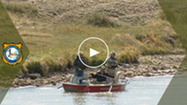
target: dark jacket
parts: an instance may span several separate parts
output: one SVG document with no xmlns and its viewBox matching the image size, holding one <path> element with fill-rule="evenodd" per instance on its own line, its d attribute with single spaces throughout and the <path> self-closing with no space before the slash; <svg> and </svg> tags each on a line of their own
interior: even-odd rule
<svg viewBox="0 0 187 105">
<path fill-rule="evenodd" d="M 75 60 L 74 61 L 74 65 L 75 69 L 79 70 L 77 69 L 81 68 L 83 70 L 87 69 L 86 68 L 86 67 L 80 60 L 78 56 L 77 56 Z M 81 58 L 84 63 L 85 61 L 84 57 L 83 56 L 82 58 Z"/>
<path fill-rule="evenodd" d="M 103 81 L 106 81 L 106 77 L 111 77 L 111 78 L 115 78 L 113 76 L 110 76 L 108 73 L 103 73 L 103 74 L 101 72 L 98 72 L 95 75 L 93 73 L 92 76 L 93 78 L 96 78 L 96 79 L 98 82 L 103 82 Z M 103 76 L 102 76 L 103 75 Z M 105 76 L 106 76 L 106 77 Z"/>
<path fill-rule="evenodd" d="M 83 77 L 83 70 L 87 69 L 86 68 L 86 67 L 80 60 L 78 56 L 77 56 L 75 60 L 74 60 L 75 74 L 74 75 L 79 77 Z M 85 62 L 84 58 L 83 57 L 81 58 L 83 62 Z M 79 70 L 80 67 L 81 70 Z"/>
</svg>

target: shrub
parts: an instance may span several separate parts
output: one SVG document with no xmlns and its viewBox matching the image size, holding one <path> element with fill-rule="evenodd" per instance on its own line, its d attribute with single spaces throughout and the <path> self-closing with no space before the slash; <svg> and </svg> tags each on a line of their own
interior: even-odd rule
<svg viewBox="0 0 187 105">
<path fill-rule="evenodd" d="M 113 21 L 108 17 L 104 15 L 99 14 L 95 14 L 91 16 L 88 20 L 88 24 L 89 24 L 102 27 L 113 27 L 120 26 L 118 24 Z"/>
<path fill-rule="evenodd" d="M 73 66 L 74 59 L 78 56 L 77 55 L 76 53 L 69 53 L 74 51 L 71 50 L 73 49 L 69 50 L 70 49 L 66 50 L 67 51 L 63 52 L 63 57 L 59 57 L 58 60 L 63 66 L 63 69 L 70 68 L 74 67 Z"/>
<path fill-rule="evenodd" d="M 38 73 L 42 75 L 43 76 L 44 76 L 49 72 L 45 71 L 44 70 L 40 62 L 41 61 L 35 60 L 34 61 L 30 61 L 26 64 L 26 68 L 29 74 L 30 73 Z"/>
<path fill-rule="evenodd" d="M 144 35 L 139 35 L 141 34 L 135 36 L 137 40 L 141 41 L 142 43 L 145 38 L 146 40 L 146 36 Z"/>
<path fill-rule="evenodd" d="M 138 63 L 138 60 L 139 54 L 138 50 L 133 47 L 128 47 L 130 48 L 127 48 L 120 52 L 118 58 L 117 58 L 119 62 L 126 63 Z"/>
<path fill-rule="evenodd" d="M 45 57 L 41 59 L 40 62 L 42 62 L 43 69 L 47 70 L 49 72 L 57 71 L 61 71 L 63 67 L 61 66 L 63 65 L 59 64 L 61 63 L 49 57 Z"/>
<path fill-rule="evenodd" d="M 59 63 L 61 64 L 62 70 L 66 70 L 66 68 L 71 68 L 73 64 L 72 61 L 71 61 L 68 59 L 64 57 L 60 57 L 58 60 Z"/>
<path fill-rule="evenodd" d="M 25 5 L 16 3 L 7 3 L 9 4 L 5 4 L 5 8 L 9 11 L 13 12 L 14 13 L 26 13 L 33 14 L 37 14 L 38 12 L 37 8 L 29 5 Z"/>
<path fill-rule="evenodd" d="M 26 69 L 25 65 L 22 65 L 21 69 L 21 73 L 24 74 L 25 77 L 28 73 L 27 69 Z"/>
<path fill-rule="evenodd" d="M 142 49 L 141 50 L 141 54 L 144 55 L 151 55 L 164 54 L 169 53 L 168 50 L 158 46 L 149 45 L 149 46 Z"/>
<path fill-rule="evenodd" d="M 22 69 L 22 72 L 25 73 L 28 71 L 28 73 L 38 73 L 42 75 L 42 76 L 46 76 L 49 72 L 60 71 L 62 71 L 66 69 L 67 65 L 61 63 L 60 61 L 52 59 L 53 58 L 47 57 L 43 57 L 45 58 L 42 58 L 38 60 L 34 60 L 27 62 L 25 62 L 27 63 L 23 65 L 25 65 L 25 69 Z"/>
</svg>

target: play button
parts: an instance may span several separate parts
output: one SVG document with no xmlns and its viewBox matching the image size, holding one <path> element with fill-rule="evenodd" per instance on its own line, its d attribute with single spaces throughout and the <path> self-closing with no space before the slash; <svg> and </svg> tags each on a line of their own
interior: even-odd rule
<svg viewBox="0 0 187 105">
<path fill-rule="evenodd" d="M 91 48 L 90 49 L 90 57 L 94 56 L 100 53 L 100 52 L 97 51 Z"/>
<path fill-rule="evenodd" d="M 109 49 L 105 41 L 100 38 L 96 37 L 89 37 L 82 41 L 80 45 L 79 46 L 78 51 L 78 55 L 81 62 L 83 64 L 87 67 L 90 68 L 97 68 L 105 64 L 109 56 Z M 84 56 L 84 63 L 81 57 L 80 56 L 80 52 L 82 52 Z"/>
</svg>

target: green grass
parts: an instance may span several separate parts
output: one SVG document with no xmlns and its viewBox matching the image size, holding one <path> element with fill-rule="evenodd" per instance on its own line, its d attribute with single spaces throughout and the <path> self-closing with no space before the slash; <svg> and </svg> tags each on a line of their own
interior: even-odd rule
<svg viewBox="0 0 187 105">
<path fill-rule="evenodd" d="M 176 34 L 171 27 L 170 24 L 163 20 L 157 23 L 151 24 L 144 26 L 128 26 L 124 25 L 120 27 L 104 27 L 89 25 L 72 25 L 54 26 L 53 29 L 47 28 L 43 28 L 40 30 L 31 30 L 25 26 L 20 32 L 24 40 L 29 48 L 31 53 L 28 60 L 33 61 L 43 58 L 48 57 L 55 60 L 55 62 L 47 59 L 44 59 L 45 63 L 49 62 L 48 66 L 53 68 L 49 70 L 55 71 L 58 67 L 58 64 L 62 64 L 60 70 L 63 71 L 66 67 L 71 68 L 73 65 L 73 61 L 77 54 L 77 50 L 79 45 L 85 38 L 94 36 L 99 37 L 105 40 L 109 47 L 110 51 L 117 51 L 117 58 L 119 62 L 130 63 L 138 63 L 137 58 L 138 60 L 139 55 L 144 55 L 167 54 L 171 54 L 181 53 L 181 50 L 176 50 L 176 48 L 182 49 L 179 39 Z M 102 63 L 102 56 L 99 61 L 93 60 L 87 62 L 91 65 L 96 65 Z M 97 46 L 98 50 L 102 50 L 101 43 L 95 43 L 94 46 Z M 171 43 L 165 40 L 166 37 L 168 37 L 175 43 Z M 165 26 L 169 27 L 168 31 L 164 29 Z M 88 48 L 94 44 L 90 45 L 87 45 Z M 53 65 L 56 67 L 52 67 Z M 39 61 L 42 62 L 42 60 Z"/>
<path fill-rule="evenodd" d="M 37 59 L 27 60 L 23 66 L 22 68 L 22 72 L 23 74 L 32 73 L 38 73 L 42 75 L 42 76 L 46 76 L 48 73 L 53 72 L 64 71 L 68 68 L 69 64 L 66 58 L 61 58 L 57 59 L 49 57 L 43 57 L 39 59 Z"/>
</svg>

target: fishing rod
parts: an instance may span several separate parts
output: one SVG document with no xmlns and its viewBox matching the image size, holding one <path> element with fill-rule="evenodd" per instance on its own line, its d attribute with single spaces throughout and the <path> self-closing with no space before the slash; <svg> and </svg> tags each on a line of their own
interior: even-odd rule
<svg viewBox="0 0 187 105">
<path fill-rule="evenodd" d="M 125 63 L 123 63 L 119 62 L 118 65 L 123 66 L 131 66 L 129 64 Z"/>
</svg>

